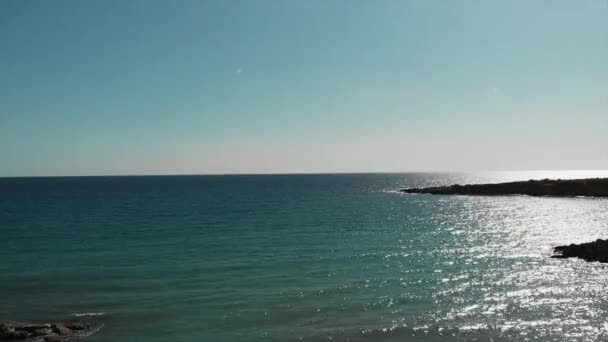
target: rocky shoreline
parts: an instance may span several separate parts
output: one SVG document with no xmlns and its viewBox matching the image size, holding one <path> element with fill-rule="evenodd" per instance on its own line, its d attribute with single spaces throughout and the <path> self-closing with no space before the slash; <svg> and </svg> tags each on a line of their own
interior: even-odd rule
<svg viewBox="0 0 608 342">
<path fill-rule="evenodd" d="M 0 341 L 9 340 L 56 342 L 63 342 L 74 338 L 78 338 L 88 336 L 91 331 L 91 326 L 87 323 L 78 322 L 64 323 L 35 323 L 13 322 L 5 322 L 0 324 Z"/>
<path fill-rule="evenodd" d="M 401 192 L 408 193 L 447 195 L 517 195 L 540 196 L 573 197 L 581 196 L 594 197 L 608 197 L 608 178 L 595 178 L 593 179 L 553 180 L 547 179 L 500 183 L 488 184 L 477 184 L 442 186 L 434 187 L 402 189 Z"/>
<path fill-rule="evenodd" d="M 551 256 L 554 258 L 567 258 L 576 257 L 591 262 L 595 262 L 608 263 L 608 240 L 599 239 L 588 243 L 564 245 L 555 247 L 554 250 L 555 255 Z"/>
</svg>

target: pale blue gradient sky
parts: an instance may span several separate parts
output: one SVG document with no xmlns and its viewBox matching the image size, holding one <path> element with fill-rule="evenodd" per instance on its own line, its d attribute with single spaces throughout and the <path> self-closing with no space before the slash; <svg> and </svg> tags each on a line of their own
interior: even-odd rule
<svg viewBox="0 0 608 342">
<path fill-rule="evenodd" d="M 0 2 L 0 176 L 49 175 L 398 171 L 446 171 L 487 169 L 608 169 L 608 2 L 604 0 L 565 1 L 501 0 L 430 1 L 424 0 L 367 1 L 307 0 L 298 1 L 106 0 L 41 1 L 5 0 Z"/>
</svg>

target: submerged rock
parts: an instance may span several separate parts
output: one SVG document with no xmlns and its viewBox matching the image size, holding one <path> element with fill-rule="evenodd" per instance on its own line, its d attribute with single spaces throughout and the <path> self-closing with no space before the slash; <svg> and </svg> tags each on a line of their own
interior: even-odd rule
<svg viewBox="0 0 608 342">
<path fill-rule="evenodd" d="M 551 256 L 554 258 L 566 258 L 577 257 L 589 261 L 595 261 L 604 263 L 608 263 L 608 240 L 597 239 L 596 241 L 587 243 L 558 246 L 554 248 L 555 255 Z"/>
<path fill-rule="evenodd" d="M 53 324 L 52 328 L 52 332 L 58 335 L 63 336 L 68 336 L 72 335 L 72 330 L 61 324 Z"/>
<path fill-rule="evenodd" d="M 56 335 L 52 335 L 50 336 L 45 336 L 44 338 L 44 342 L 61 342 L 65 340 L 61 337 Z"/>
<path fill-rule="evenodd" d="M 83 324 L 79 323 L 71 323 L 73 324 L 66 325 L 66 327 L 72 330 L 83 330 L 87 329 L 87 326 Z"/>
<path fill-rule="evenodd" d="M 48 329 L 52 328 L 50 324 L 23 324 L 21 325 L 15 325 L 13 329 L 17 331 L 25 331 L 31 333 L 32 333 L 38 330 Z"/>
<path fill-rule="evenodd" d="M 35 336 L 43 336 L 52 335 L 53 333 L 54 332 L 50 329 L 48 328 L 44 328 L 42 329 L 37 329 L 32 332 L 32 335 Z"/>
<path fill-rule="evenodd" d="M 11 330 L 4 333 L 0 337 L 1 338 L 7 340 L 24 340 L 31 336 L 32 336 L 32 334 L 25 331 L 24 331 Z"/>
<path fill-rule="evenodd" d="M 402 189 L 401 191 L 407 193 L 440 194 L 445 195 L 514 195 L 547 196 L 572 197 L 578 196 L 601 197 L 608 197 L 608 178 L 597 178 L 593 179 L 555 180 L 548 179 L 488 184 L 457 185 L 421 188 Z"/>
<path fill-rule="evenodd" d="M 33 324 L 29 323 L 13 322 L 7 322 L 0 324 L 0 340 L 11 340 L 34 341 L 58 342 L 67 341 L 71 338 L 76 337 L 82 337 L 88 335 L 90 329 L 90 325 L 84 323 L 76 322 L 68 324 L 56 323 Z"/>
</svg>

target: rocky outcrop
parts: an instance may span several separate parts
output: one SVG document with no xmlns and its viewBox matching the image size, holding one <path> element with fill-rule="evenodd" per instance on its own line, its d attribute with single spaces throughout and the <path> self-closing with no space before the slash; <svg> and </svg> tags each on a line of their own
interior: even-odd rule
<svg viewBox="0 0 608 342">
<path fill-rule="evenodd" d="M 568 258 L 575 257 L 583 259 L 587 261 L 594 261 L 606 263 L 608 262 L 608 240 L 599 239 L 593 242 L 578 244 L 574 244 L 559 246 L 555 247 L 554 252 L 557 253 L 551 257 L 555 258 Z"/>
<path fill-rule="evenodd" d="M 52 332 L 60 336 L 69 336 L 73 333 L 72 330 L 65 326 L 61 324 L 53 324 L 52 327 Z"/>
<path fill-rule="evenodd" d="M 90 329 L 90 325 L 78 322 L 74 322 L 69 324 L 55 323 L 36 324 L 15 322 L 6 322 L 1 324 L 0 325 L 0 340 L 42 341 L 49 342 L 59 342 L 68 341 L 70 338 L 86 336 Z"/>
<path fill-rule="evenodd" d="M 557 180 L 548 180 L 550 179 L 489 184 L 457 185 L 422 188 L 403 189 L 402 192 L 409 193 L 436 194 L 445 195 L 514 195 L 547 196 L 572 197 L 580 196 L 599 197 L 608 197 L 608 178 L 597 178 L 595 179 Z"/>
</svg>

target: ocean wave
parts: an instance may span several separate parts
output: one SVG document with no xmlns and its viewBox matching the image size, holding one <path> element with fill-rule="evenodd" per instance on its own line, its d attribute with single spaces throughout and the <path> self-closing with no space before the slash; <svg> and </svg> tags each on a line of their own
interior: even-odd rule
<svg viewBox="0 0 608 342">
<path fill-rule="evenodd" d="M 87 337 L 92 335 L 96 333 L 104 327 L 104 324 L 102 323 L 100 324 L 98 324 L 98 325 L 87 332 L 83 334 L 80 335 L 80 337 Z"/>
<path fill-rule="evenodd" d="M 405 193 L 400 190 L 402 189 L 398 189 L 390 188 L 388 189 L 382 189 L 381 192 L 386 193 L 403 194 Z"/>
<path fill-rule="evenodd" d="M 95 316 L 103 316 L 106 314 L 103 312 L 86 312 L 82 313 L 73 313 L 72 316 L 77 317 Z"/>
</svg>

